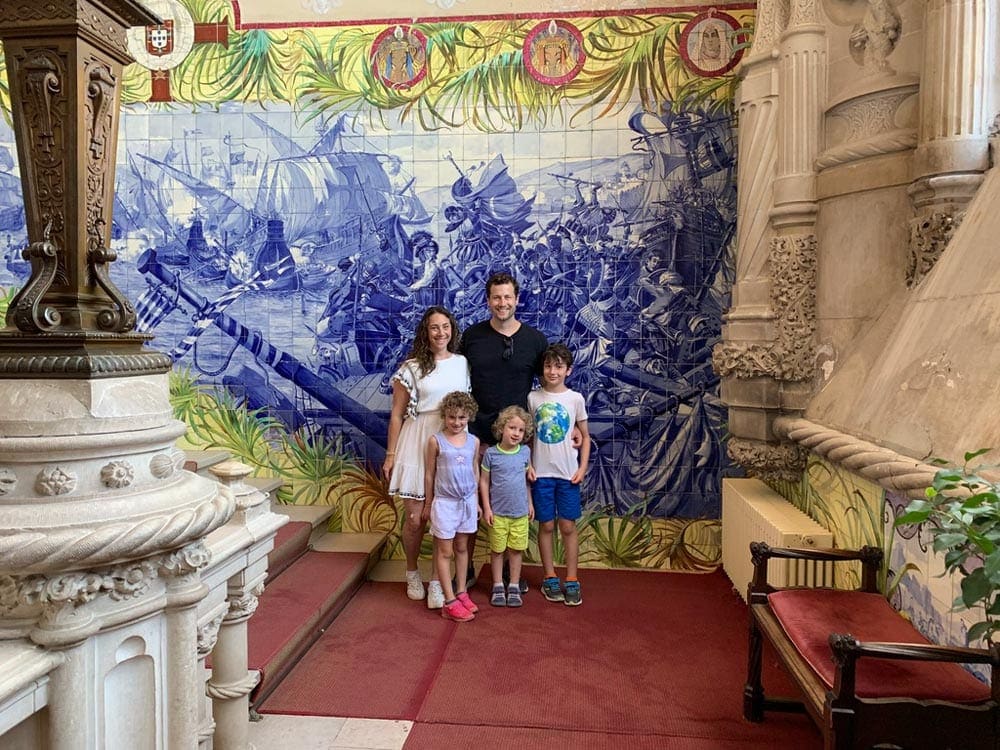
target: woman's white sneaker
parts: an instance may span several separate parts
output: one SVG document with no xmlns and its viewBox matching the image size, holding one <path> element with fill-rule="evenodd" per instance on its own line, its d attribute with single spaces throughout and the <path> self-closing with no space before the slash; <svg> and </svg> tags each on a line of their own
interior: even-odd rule
<svg viewBox="0 0 1000 750">
<path fill-rule="evenodd" d="M 428 609 L 441 609 L 444 605 L 444 599 L 443 590 L 439 581 L 433 580 L 428 584 L 427 597 L 427 605 Z"/>
<path fill-rule="evenodd" d="M 425 596 L 424 586 L 422 582 L 419 570 L 406 571 L 407 591 L 408 598 L 416 601 L 423 600 Z"/>
</svg>

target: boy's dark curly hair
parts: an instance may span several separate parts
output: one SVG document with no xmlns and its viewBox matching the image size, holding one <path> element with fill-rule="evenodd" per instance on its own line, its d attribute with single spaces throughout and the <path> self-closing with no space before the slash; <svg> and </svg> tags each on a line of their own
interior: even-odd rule
<svg viewBox="0 0 1000 750">
<path fill-rule="evenodd" d="M 565 345 L 561 343 L 553 343 L 548 346 L 543 353 L 542 358 L 543 363 L 554 361 L 560 362 L 571 368 L 573 364 L 574 358 L 570 349 Z"/>
</svg>

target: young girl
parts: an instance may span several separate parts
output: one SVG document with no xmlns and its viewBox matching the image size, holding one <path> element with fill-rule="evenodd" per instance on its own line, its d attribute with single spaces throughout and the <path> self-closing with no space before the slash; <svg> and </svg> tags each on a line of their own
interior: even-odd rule
<svg viewBox="0 0 1000 750">
<path fill-rule="evenodd" d="M 532 437 L 534 424 L 528 412 L 519 406 L 510 406 L 501 411 L 493 426 L 493 434 L 499 442 L 485 451 L 481 466 L 480 488 L 484 520 L 490 528 L 489 532 L 493 585 L 490 603 L 494 606 L 521 607 L 520 579 L 523 552 L 527 547 L 529 532 L 529 521 L 535 516 L 527 477 L 531 466 L 531 449 L 522 442 Z M 503 563 L 505 550 L 508 554 L 510 581 L 505 591 L 503 580 Z"/>
<path fill-rule="evenodd" d="M 434 538 L 437 573 L 444 591 L 443 617 L 460 622 L 472 620 L 478 609 L 467 593 L 468 540 L 478 529 L 479 440 L 467 432 L 469 420 L 477 413 L 477 404 L 468 393 L 456 391 L 448 394 L 440 401 L 440 412 L 443 424 L 442 431 L 432 435 L 427 444 L 425 459 L 425 502 L 423 512 L 430 520 L 432 534 Z M 454 559 L 456 575 L 454 590 L 451 581 L 451 564 Z"/>
</svg>

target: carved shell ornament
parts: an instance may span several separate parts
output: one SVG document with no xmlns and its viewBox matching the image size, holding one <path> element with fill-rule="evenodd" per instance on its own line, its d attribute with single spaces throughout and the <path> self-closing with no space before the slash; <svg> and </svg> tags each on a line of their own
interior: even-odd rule
<svg viewBox="0 0 1000 750">
<path fill-rule="evenodd" d="M 77 476 L 73 473 L 58 467 L 52 467 L 39 472 L 36 482 L 36 491 L 42 496 L 53 496 L 66 494 L 72 492 L 77 486 Z"/>
<path fill-rule="evenodd" d="M 154 477 L 162 479 L 170 476 L 174 470 L 174 461 L 172 457 L 166 454 L 156 454 L 150 461 L 149 467 L 151 473 Z"/>
</svg>

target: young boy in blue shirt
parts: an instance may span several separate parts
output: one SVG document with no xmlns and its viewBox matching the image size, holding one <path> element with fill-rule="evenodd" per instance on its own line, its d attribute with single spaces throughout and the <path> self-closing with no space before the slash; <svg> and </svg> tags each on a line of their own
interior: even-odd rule
<svg viewBox="0 0 1000 750">
<path fill-rule="evenodd" d="M 522 603 L 520 580 L 523 553 L 528 545 L 530 521 L 534 515 L 528 478 L 532 450 L 522 443 L 531 437 L 534 425 L 529 413 L 519 406 L 509 406 L 501 411 L 493 426 L 493 431 L 498 443 L 487 448 L 482 460 L 480 476 L 480 492 L 484 520 L 489 527 L 489 532 L 493 585 L 490 603 L 494 606 L 520 607 Z M 509 583 L 505 590 L 503 580 L 503 564 L 505 551 L 509 561 Z"/>
<path fill-rule="evenodd" d="M 528 395 L 529 410 L 535 422 L 535 437 L 532 457 L 535 477 L 532 493 L 536 519 L 539 523 L 538 545 L 544 573 L 542 593 L 550 601 L 576 606 L 582 603 L 581 587 L 577 577 L 579 546 L 576 522 L 582 514 L 580 486 L 588 466 L 591 442 L 587 425 L 588 416 L 583 395 L 566 386 L 566 378 L 572 373 L 573 355 L 564 344 L 551 344 L 543 354 L 541 387 Z M 553 559 L 553 537 L 557 519 L 563 542 L 566 568 L 565 590 L 556 574 Z M 581 440 L 578 453 L 571 442 L 574 427 L 580 430 Z"/>
</svg>

